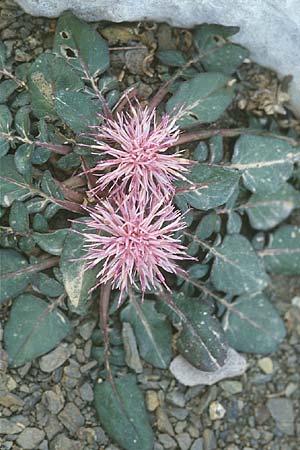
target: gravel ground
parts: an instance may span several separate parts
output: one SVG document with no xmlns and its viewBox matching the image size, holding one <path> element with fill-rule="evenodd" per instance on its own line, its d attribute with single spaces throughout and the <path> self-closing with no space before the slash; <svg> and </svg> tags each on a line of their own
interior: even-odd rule
<svg viewBox="0 0 300 450">
<path fill-rule="evenodd" d="M 137 377 L 145 393 L 146 403 L 156 435 L 156 449 L 205 450 L 225 449 L 230 450 L 298 450 L 300 434 L 300 375 L 299 371 L 300 355 L 300 279 L 275 277 L 270 288 L 271 295 L 287 325 L 288 335 L 278 352 L 270 357 L 248 356 L 248 370 L 243 376 L 222 382 L 210 387 L 201 386 L 186 388 L 175 381 L 168 371 L 163 371 L 144 365 L 144 372 Z M 97 362 L 90 357 L 92 342 L 91 337 L 96 324 L 95 316 L 81 319 L 71 317 L 74 327 L 73 333 L 58 348 L 31 364 L 0 374 L 0 450 L 20 450 L 24 449 L 53 450 L 119 450 L 109 440 L 98 422 L 93 405 L 93 385 L 98 376 Z M 56 21 L 30 17 L 25 14 L 10 0 L 0 0 L 0 38 L 5 41 L 10 56 L 21 62 L 28 62 L 51 46 Z M 139 57 L 112 53 L 116 64 L 125 65 L 130 73 L 126 82 L 136 81 L 140 70 Z M 145 97 L 151 95 L 154 82 L 150 72 L 145 74 L 139 87 Z M 160 36 L 170 36 L 170 28 L 165 26 Z M 158 67 L 158 72 L 163 72 L 163 68 Z"/>
</svg>

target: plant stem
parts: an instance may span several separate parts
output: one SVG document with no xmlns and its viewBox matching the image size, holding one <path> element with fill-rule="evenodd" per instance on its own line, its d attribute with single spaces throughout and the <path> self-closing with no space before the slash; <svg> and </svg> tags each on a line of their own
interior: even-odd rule
<svg viewBox="0 0 300 450">
<path fill-rule="evenodd" d="M 103 334 L 104 346 L 104 354 L 105 366 L 108 374 L 111 374 L 109 359 L 109 346 L 108 323 L 108 313 L 109 303 L 111 291 L 111 283 L 106 283 L 101 286 L 100 292 L 99 311 L 100 326 Z"/>
<path fill-rule="evenodd" d="M 14 75 L 6 69 L 4 68 L 0 68 L 0 73 L 16 82 L 19 86 L 25 89 L 28 89 L 26 83 L 23 81 L 19 79 Z"/>
<path fill-rule="evenodd" d="M 30 139 L 26 137 L 14 136 L 7 133 L 1 132 L 0 133 L 0 137 L 6 139 L 10 141 L 16 140 L 23 143 L 29 144 L 33 144 L 40 147 L 47 148 L 48 148 L 59 154 L 65 155 L 71 152 L 72 151 L 72 147 L 68 145 L 64 145 L 54 144 L 37 140 L 30 140 Z"/>
<path fill-rule="evenodd" d="M 59 256 L 55 256 L 46 259 L 36 264 L 30 265 L 23 269 L 13 272 L 11 272 L 0 275 L 0 280 L 8 279 L 16 277 L 16 276 L 25 274 L 30 273 L 39 272 L 57 265 L 59 262 L 60 258 Z"/>
<path fill-rule="evenodd" d="M 226 137 L 236 137 L 242 135 L 248 135 L 246 134 L 262 136 L 271 137 L 283 140 L 294 146 L 300 145 L 298 140 L 294 139 L 286 136 L 278 135 L 272 133 L 268 131 L 258 130 L 239 128 L 234 128 L 232 129 L 220 129 L 202 130 L 191 132 L 186 132 L 180 135 L 175 145 L 179 145 L 187 143 L 204 139 L 208 139 L 214 136 L 219 135 Z"/>
</svg>

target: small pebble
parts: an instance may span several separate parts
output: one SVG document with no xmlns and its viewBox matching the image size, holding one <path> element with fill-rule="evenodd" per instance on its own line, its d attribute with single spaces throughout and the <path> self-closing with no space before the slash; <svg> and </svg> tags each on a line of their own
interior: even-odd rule
<svg viewBox="0 0 300 450">
<path fill-rule="evenodd" d="M 86 382 L 79 388 L 80 395 L 83 400 L 88 402 L 92 402 L 94 398 L 94 395 L 93 390 L 90 384 Z"/>
<path fill-rule="evenodd" d="M 170 436 L 167 434 L 159 434 L 159 441 L 161 442 L 165 449 L 174 450 L 177 448 L 178 448 L 177 445 L 176 441 Z"/>
<path fill-rule="evenodd" d="M 269 357 L 265 357 L 258 360 L 258 364 L 262 371 L 266 374 L 272 374 L 273 372 L 273 362 L 271 358 Z"/>
<path fill-rule="evenodd" d="M 77 406 L 73 403 L 69 402 L 71 403 L 67 403 L 67 404 L 61 412 L 58 417 L 61 422 L 71 433 L 75 433 L 79 427 L 84 425 L 84 418 L 81 413 Z"/>
<path fill-rule="evenodd" d="M 21 448 L 25 450 L 29 450 L 36 449 L 39 443 L 43 440 L 45 436 L 45 432 L 37 428 L 33 427 L 28 427 L 21 433 L 17 439 L 17 443 Z"/>
<path fill-rule="evenodd" d="M 20 422 L 5 418 L 0 418 L 0 436 L 1 434 L 5 435 L 16 434 L 20 433 L 24 430 L 25 426 L 24 424 L 20 423 Z"/>
<path fill-rule="evenodd" d="M 186 400 L 184 394 L 181 392 L 174 390 L 167 394 L 166 399 L 168 402 L 175 406 L 180 407 L 184 407 L 186 402 Z"/>
<path fill-rule="evenodd" d="M 148 390 L 147 392 L 146 390 L 145 400 L 148 411 L 152 412 L 156 410 L 160 404 L 159 399 L 157 392 L 152 390 Z"/>
<path fill-rule="evenodd" d="M 276 424 L 279 430 L 288 435 L 294 435 L 294 415 L 293 404 L 290 399 L 282 398 L 272 398 L 267 401 L 267 406 L 273 418 L 276 422 Z"/>
<path fill-rule="evenodd" d="M 225 408 L 222 405 L 222 404 L 216 401 L 213 401 L 209 406 L 209 415 L 211 420 L 217 420 L 221 419 L 225 416 L 226 412 Z"/>
<path fill-rule="evenodd" d="M 233 395 L 239 393 L 243 391 L 243 384 L 239 381 L 234 381 L 226 380 L 219 383 L 222 389 L 230 395 Z"/>
<path fill-rule="evenodd" d="M 191 448 L 191 450 L 203 450 L 203 439 L 201 438 L 199 438 L 195 440 Z"/>
<path fill-rule="evenodd" d="M 213 431 L 212 430 L 207 428 L 207 429 L 204 430 L 203 435 L 203 450 L 215 450 L 217 449 L 217 445 L 215 436 Z"/>
<path fill-rule="evenodd" d="M 192 440 L 188 433 L 181 433 L 176 436 L 176 437 L 178 444 L 181 450 L 188 450 L 190 447 Z"/>
<path fill-rule="evenodd" d="M 66 344 L 61 344 L 54 350 L 41 358 L 39 363 L 40 365 L 41 370 L 47 373 L 51 373 L 52 372 L 59 367 L 62 366 L 69 357 L 70 356 L 70 352 Z"/>
</svg>

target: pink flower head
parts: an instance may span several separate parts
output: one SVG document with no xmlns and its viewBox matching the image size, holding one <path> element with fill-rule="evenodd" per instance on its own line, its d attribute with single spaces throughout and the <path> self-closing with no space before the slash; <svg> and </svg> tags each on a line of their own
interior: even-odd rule
<svg viewBox="0 0 300 450">
<path fill-rule="evenodd" d="M 98 144 L 92 147 L 103 152 L 109 158 L 99 161 L 93 170 L 99 177 L 95 188 L 90 193 L 97 194 L 109 189 L 111 196 L 118 192 L 139 197 L 140 201 L 146 201 L 151 194 L 158 198 L 162 196 L 169 197 L 174 194 L 173 181 L 177 179 L 186 180 L 182 173 L 188 171 L 187 167 L 191 162 L 180 157 L 179 153 L 167 153 L 168 149 L 176 144 L 179 134 L 179 130 L 176 124 L 177 116 L 164 115 L 159 123 L 157 122 L 155 110 L 151 111 L 146 107 L 142 108 L 136 99 L 136 107 L 128 99 L 130 110 L 116 115 L 118 120 L 106 119 L 105 123 L 95 127 L 95 133 L 91 134 Z"/>
<path fill-rule="evenodd" d="M 87 250 L 88 269 L 95 267 L 99 263 L 103 263 L 102 267 L 98 274 L 99 282 L 95 287 L 103 283 L 111 282 L 114 288 L 120 289 L 120 300 L 124 291 L 128 291 L 129 285 L 136 286 L 140 282 L 142 293 L 160 283 L 167 287 L 162 270 L 171 273 L 176 273 L 178 269 L 177 261 L 190 258 L 185 253 L 185 247 L 180 244 L 180 240 L 174 237 L 174 233 L 183 229 L 185 225 L 181 220 L 181 213 L 175 210 L 170 203 L 163 205 L 163 200 L 153 202 L 145 209 L 142 205 L 131 196 L 126 198 L 118 199 L 118 207 L 113 205 L 111 201 L 105 200 L 93 208 L 87 208 L 91 219 L 85 223 L 88 228 L 99 233 L 83 233 L 86 240 L 85 246 Z"/>
</svg>

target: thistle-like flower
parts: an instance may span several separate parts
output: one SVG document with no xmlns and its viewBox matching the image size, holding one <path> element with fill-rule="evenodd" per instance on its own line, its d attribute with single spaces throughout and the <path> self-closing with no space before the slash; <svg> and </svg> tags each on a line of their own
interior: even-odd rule
<svg viewBox="0 0 300 450">
<path fill-rule="evenodd" d="M 139 197 L 140 201 L 147 201 L 149 197 L 155 195 L 158 199 L 162 196 L 169 198 L 173 195 L 175 190 L 173 182 L 177 179 L 186 180 L 183 173 L 188 171 L 187 165 L 192 164 L 189 160 L 182 158 L 179 152 L 175 153 L 167 152 L 169 148 L 175 145 L 179 135 L 179 130 L 176 124 L 177 116 L 164 115 L 161 120 L 157 123 L 155 110 L 151 111 L 146 107 L 142 108 L 136 99 L 136 107 L 129 101 L 129 112 L 122 112 L 117 115 L 117 120 L 107 119 L 99 126 L 93 127 L 95 132 L 91 134 L 97 143 L 92 147 L 104 153 L 108 158 L 98 162 L 93 172 L 99 176 L 96 186 L 91 192 L 96 195 L 108 189 L 111 196 L 119 192 L 124 195 L 131 195 Z"/>
<path fill-rule="evenodd" d="M 114 204 L 107 199 L 92 208 L 86 208 L 91 218 L 86 223 L 87 231 L 83 234 L 86 240 L 85 246 L 87 251 L 88 269 L 97 266 L 100 262 L 102 266 L 97 276 L 99 281 L 96 287 L 100 284 L 110 282 L 114 288 L 120 289 L 119 303 L 124 291 L 128 291 L 129 286 L 136 286 L 139 281 L 143 295 L 146 290 L 156 286 L 161 283 L 168 289 L 162 270 L 171 273 L 176 273 L 178 269 L 177 261 L 190 258 L 185 252 L 185 247 L 180 244 L 180 240 L 174 237 L 174 233 L 183 229 L 185 225 L 180 212 L 175 210 L 171 203 L 163 204 L 163 200 L 159 201 L 152 201 L 146 208 L 137 200 L 130 196 L 126 198 L 119 198 Z"/>
</svg>

